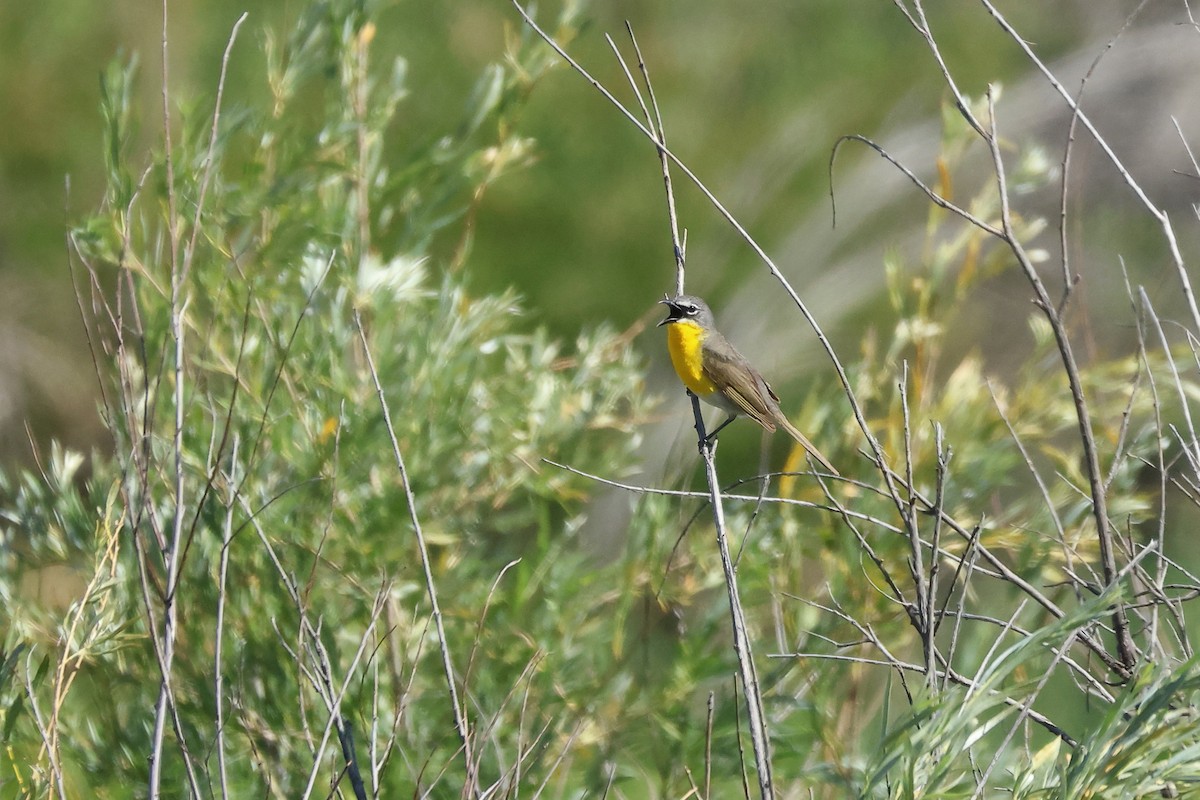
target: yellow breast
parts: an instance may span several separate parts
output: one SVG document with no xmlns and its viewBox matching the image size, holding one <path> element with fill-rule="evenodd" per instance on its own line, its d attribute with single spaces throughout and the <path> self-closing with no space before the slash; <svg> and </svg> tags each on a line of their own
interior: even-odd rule
<svg viewBox="0 0 1200 800">
<path fill-rule="evenodd" d="M 716 386 L 703 375 L 701 347 L 705 331 L 697 324 L 689 320 L 681 320 L 667 325 L 668 350 L 675 371 L 685 386 L 698 396 L 705 397 L 716 390 Z"/>
</svg>

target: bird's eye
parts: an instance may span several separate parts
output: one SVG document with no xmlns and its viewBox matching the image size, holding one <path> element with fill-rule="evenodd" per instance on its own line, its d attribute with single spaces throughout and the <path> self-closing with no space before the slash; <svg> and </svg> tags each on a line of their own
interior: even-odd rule
<svg viewBox="0 0 1200 800">
<path fill-rule="evenodd" d="M 699 312 L 699 308 L 695 306 L 689 306 L 685 309 L 688 316 L 696 316 Z"/>
</svg>

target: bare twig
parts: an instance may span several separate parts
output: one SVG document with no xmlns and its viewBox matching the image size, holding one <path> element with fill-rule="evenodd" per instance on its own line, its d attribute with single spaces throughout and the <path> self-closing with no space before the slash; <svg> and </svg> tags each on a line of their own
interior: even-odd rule
<svg viewBox="0 0 1200 800">
<path fill-rule="evenodd" d="M 332 661 L 321 639 L 319 623 L 314 624 L 307 611 L 298 585 L 284 565 L 257 517 L 249 507 L 244 497 L 234 493 L 234 498 L 247 514 L 247 523 L 253 527 L 299 617 L 297 635 L 299 642 L 296 649 L 291 648 L 272 617 L 271 621 L 283 647 L 292 657 L 298 670 L 310 683 L 324 704 L 328 715 L 320 742 L 309 740 L 314 760 L 306 789 L 302 797 L 309 797 L 314 787 L 325 746 L 332 731 L 336 729 L 346 765 L 345 773 L 350 776 L 357 800 L 365 800 L 365 788 L 362 783 L 355 754 L 351 726 L 342 713 L 341 704 L 385 604 L 389 589 L 385 581 L 377 591 L 368 625 L 360 639 L 358 648 L 340 688 L 334 686 Z M 306 738 L 310 736 L 305 713 L 301 709 Z"/>
<path fill-rule="evenodd" d="M 547 771 L 542 782 L 532 796 L 535 799 L 541 797 L 545 791 L 550 781 L 561 765 L 567 754 L 573 746 L 575 741 L 584 725 L 584 719 L 580 718 L 571 733 L 563 743 L 561 748 L 554 762 Z"/>
<path fill-rule="evenodd" d="M 707 702 L 706 734 L 705 741 L 705 780 L 703 797 L 707 800 L 711 800 L 712 745 L 712 739 L 715 702 L 715 693 L 710 691 Z"/>
<path fill-rule="evenodd" d="M 974 215 L 969 211 L 960 207 L 941 195 L 918 177 L 915 173 L 880 145 L 867 137 L 857 134 L 848 134 L 839 137 L 835 142 L 831 151 L 829 165 L 831 206 L 833 217 L 836 223 L 836 205 L 834 201 L 833 180 L 833 169 L 836 157 L 842 145 L 847 142 L 858 142 L 868 147 L 901 172 L 934 204 L 957 215 L 980 229 L 997 237 L 1002 237 L 1002 233 L 999 229 Z"/>
<path fill-rule="evenodd" d="M 229 798 L 226 756 L 223 645 L 224 638 L 226 593 L 229 558 L 233 534 L 233 513 L 237 504 L 234 493 L 230 489 L 225 499 L 226 509 L 218 577 L 218 600 L 214 638 L 214 698 L 217 727 L 216 734 L 216 751 L 218 763 L 218 776 L 222 798 Z M 229 470 L 225 481 L 227 488 L 236 485 L 240 439 L 235 435 L 233 442 Z"/>
<path fill-rule="evenodd" d="M 954 662 L 972 575 L 975 569 L 978 556 L 978 543 L 982 528 L 982 523 L 976 526 L 967 542 L 967 549 L 959 561 L 951 581 L 951 585 L 940 613 L 940 618 L 944 619 L 956 584 L 961 574 L 962 580 L 962 589 L 958 593 L 958 603 L 950 638 L 944 658 L 948 674 L 950 667 Z M 943 688 L 948 678 L 943 678 Z"/>
<path fill-rule="evenodd" d="M 935 637 L 942 618 L 933 611 L 937 602 L 940 566 L 939 553 L 943 525 L 940 511 L 944 507 L 945 493 L 949 463 L 952 457 L 952 452 L 944 443 L 944 431 L 940 423 L 933 423 L 936 467 L 935 509 L 932 532 L 930 539 L 930 555 L 927 596 L 925 605 L 930 631 L 927 635 L 928 642 L 926 646 L 927 656 L 933 654 Z"/>
<path fill-rule="evenodd" d="M 1117 573 L 1112 534 L 1109 524 L 1104 484 L 1087 402 L 1082 389 L 1082 382 L 1066 329 L 1028 254 L 1014 233 L 1004 166 L 997 133 L 994 92 L 989 88 L 988 95 L 989 124 L 985 127 L 976 117 L 952 78 L 930 29 L 920 0 L 912 0 L 913 13 L 898 0 L 894 1 L 916 30 L 925 38 L 931 53 L 941 68 L 945 82 L 951 90 L 960 113 L 985 142 L 991 154 L 1000 203 L 1001 229 L 996 228 L 954 208 L 949 209 L 1003 241 L 1015 257 L 1034 291 L 1036 302 L 1051 325 L 1071 389 L 1090 487 L 1091 503 L 1096 525 L 1105 582 L 1110 585 Z M 1128 678 L 1139 655 L 1130 635 L 1124 611 L 1118 606 L 1114 611 L 1114 629 L 1116 634 L 1118 658 L 1109 665 L 1122 677 Z M 1078 118 L 1091 126 L 1081 112 Z M 923 189 L 933 200 L 933 192 Z M 992 11 L 990 2 L 983 1 Z M 867 142 L 878 151 L 879 147 Z"/>
<path fill-rule="evenodd" d="M 869 443 L 876 465 L 882 471 L 887 461 L 881 446 L 874 436 L 849 378 L 840 359 L 814 316 L 799 295 L 763 248 L 716 196 L 680 158 L 659 142 L 656 134 L 645 125 L 606 88 L 574 59 L 547 33 L 539 26 L 517 0 L 511 2 L 528 26 L 579 74 L 595 88 L 632 124 L 658 147 L 661 153 L 677 166 L 705 197 L 722 218 L 731 226 L 753 251 L 784 290 L 812 328 L 819 342 L 833 365 L 861 433 Z M 904 502 L 884 473 L 895 504 Z"/>
<path fill-rule="evenodd" d="M 164 146 L 169 222 L 171 284 L 171 332 L 176 344 L 175 404 L 176 408 L 175 442 L 174 532 L 167 554 L 167 588 L 163 614 L 163 627 L 161 633 L 155 632 L 154 638 L 161 636 L 160 662 L 161 680 L 151 737 L 149 800 L 158 800 L 161 781 L 163 741 L 165 730 L 176 624 L 174 595 L 179 555 L 182 546 L 183 506 L 183 394 L 182 365 L 183 347 L 180 300 L 180 271 L 178 267 L 178 238 L 169 95 L 168 65 L 167 0 L 162 1 L 162 89 Z"/>
<path fill-rule="evenodd" d="M 976 543 L 978 553 L 996 573 L 1054 616 L 1060 618 L 1066 616 L 1066 612 L 1043 592 L 1008 566 L 1002 559 L 981 543 Z M 1102 660 L 1108 668 L 1119 675 L 1124 676 L 1124 667 L 1120 660 L 1110 652 L 1098 638 L 1086 632 L 1081 632 L 1077 639 Z M 944 524 L 965 540 L 975 539 L 978 531 L 969 531 L 961 524 L 943 511 L 941 514 Z M 929 508 L 934 508 L 933 501 L 926 497 L 917 488 L 905 486 L 905 490 L 914 492 L 919 501 Z M 902 481 L 901 477 L 893 473 L 894 479 Z"/>
<path fill-rule="evenodd" d="M 933 686 L 933 667 L 935 663 L 934 637 L 935 632 L 931 609 L 928 580 L 926 576 L 917 516 L 915 512 L 916 499 L 909 493 L 907 501 L 898 508 L 909 539 L 909 550 L 908 567 L 913 583 L 915 602 L 906 606 L 908 618 L 922 641 L 925 662 L 929 669 L 926 678 L 928 685 Z M 902 413 L 905 483 L 909 486 L 915 486 L 909 404 L 907 395 L 908 365 L 905 360 L 898 388 Z M 936 553 L 932 559 L 936 563 Z"/>
<path fill-rule="evenodd" d="M 769 654 L 768 659 L 805 659 L 833 661 L 881 666 L 917 673 L 925 673 L 924 665 L 910 662 L 859 657 L 840 654 L 820 653 L 794 653 L 792 654 Z M 1029 710 L 1026 716 L 1073 748 L 1078 746 L 1078 741 L 1046 716 L 1036 711 Z M 979 689 L 979 686 L 973 679 L 951 670 L 939 670 L 936 676 L 968 689 Z M 1005 704 L 1019 709 L 1024 708 L 1024 701 L 1002 695 L 990 689 L 989 693 L 999 696 Z"/>
<path fill-rule="evenodd" d="M 360 638 L 357 650 L 349 665 L 340 687 L 335 686 L 332 663 L 328 652 L 300 603 L 299 593 L 294 586 L 289 587 L 303 626 L 308 628 L 307 644 L 314 654 L 312 658 L 316 673 L 306 672 L 326 706 L 328 716 L 303 797 L 308 798 L 313 790 L 321 762 L 321 756 L 332 732 L 336 730 L 345 766 L 344 774 L 349 776 L 356 800 L 367 800 L 365 786 L 362 780 L 355 750 L 352 724 L 341 711 L 342 702 L 356 672 L 386 601 L 389 587 L 385 582 L 376 594 L 368 624 Z M 283 576 L 287 583 L 291 579 Z"/>
<path fill-rule="evenodd" d="M 1071 549 L 1067 544 L 1066 532 L 1057 508 L 1051 497 L 1049 488 L 1041 474 L 1033 462 L 1031 455 L 1012 424 L 992 385 L 989 380 L 988 389 L 993 400 L 993 404 L 1000 416 L 1024 461 L 1027 469 L 1037 485 L 1045 506 L 1055 528 L 1056 534 L 1064 553 L 1064 559 L 1069 569 L 1073 564 L 1073 555 Z"/>
<path fill-rule="evenodd" d="M 647 127 L 652 131 L 661 165 L 667 205 L 668 220 L 676 269 L 676 295 L 684 294 L 686 250 L 684 243 L 681 239 L 670 171 L 670 160 L 667 153 L 665 128 L 646 64 L 631 25 L 626 21 L 626 29 L 637 58 L 638 65 L 650 102 L 648 107 L 629 68 L 619 50 L 610 37 L 606 37 L 627 78 L 642 111 Z"/>
<path fill-rule="evenodd" d="M 1168 213 L 1156 206 L 1126 167 L 1086 114 L 1082 112 L 1076 102 L 1062 84 L 1037 56 L 1028 43 L 1016 31 L 990 0 L 981 0 L 982 4 L 1010 38 L 1022 50 L 1033 65 L 1040 71 L 1047 81 L 1066 102 L 1090 134 L 1142 205 L 1159 223 L 1191 314 L 1195 332 L 1200 333 L 1200 312 L 1180 249 Z"/>
<path fill-rule="evenodd" d="M 810 501 L 793 498 L 764 495 L 733 494 L 726 491 L 721 493 L 722 499 L 753 503 L 766 502 L 832 512 L 870 523 L 890 532 L 898 534 L 903 532 L 900 528 L 881 519 L 853 509 L 836 505 L 824 505 Z M 541 462 L 611 487 L 625 490 L 633 493 L 684 498 L 709 498 L 708 492 L 664 489 L 637 485 L 605 478 L 543 457 Z M 759 480 L 762 476 L 758 476 L 746 482 Z M 870 489 L 853 482 L 859 488 Z"/>
<path fill-rule="evenodd" d="M 1157 574 L 1148 583 L 1159 596 L 1163 596 L 1169 561 L 1165 556 L 1165 546 L 1167 507 L 1167 493 L 1169 477 L 1164 446 L 1164 438 L 1158 435 L 1156 445 L 1156 457 L 1154 465 L 1159 478 L 1156 540 L 1159 554 Z M 1139 292 L 1140 300 L 1135 298 L 1127 273 L 1123 268 L 1127 294 L 1137 319 L 1138 356 L 1146 372 L 1148 386 L 1152 401 L 1156 431 L 1164 431 L 1165 427 L 1157 383 L 1146 346 L 1145 326 L 1147 316 L 1153 316 L 1153 308 L 1148 305 L 1144 292 Z M 1179 604 L 1170 600 L 1161 604 L 1167 608 L 1175 623 L 1173 627 L 1178 645 L 1187 658 L 1192 658 L 1192 651 Z M 1159 643 L 1159 605 L 1155 605 L 1151 611 L 1148 640 L 1152 643 Z M 1171 351 L 1165 348 L 1163 357 L 1169 363 L 1177 381 L 1178 376 Z M 1162 343 L 1163 335 L 1160 321 L 1154 319 Z M 1188 397 L 1181 395 L 1180 402 L 1186 409 Z"/>
<path fill-rule="evenodd" d="M 223 96 L 230 57 L 239 29 L 248 17 L 248 12 L 243 12 L 233 26 L 222 58 L 207 151 L 204 159 L 190 239 L 184 254 L 182 282 L 186 282 L 192 266 L 201 227 L 200 223 L 206 195 L 215 161 L 214 157 L 218 135 Z"/>
<path fill-rule="evenodd" d="M 1001 762 L 1003 755 L 1008 752 L 1008 744 L 1019 729 L 1026 718 L 1034 719 L 1032 705 L 1055 672 L 1055 668 L 1058 662 L 1068 650 L 1074 635 L 1073 633 L 1057 652 L 1051 662 L 1045 669 L 1039 681 L 1019 707 L 1019 712 L 999 746 L 995 748 L 995 753 L 988 767 L 978 779 L 978 784 L 972 800 L 982 797 L 987 785 L 987 779 Z M 1071 740 L 1059 731 L 1057 732 L 1068 744 L 1072 744 Z"/>
<path fill-rule="evenodd" d="M 1144 288 L 1138 287 L 1140 303 L 1154 325 L 1154 329 L 1170 370 L 1177 395 L 1180 399 L 1180 405 L 1187 431 L 1187 437 L 1180 437 L 1184 451 L 1192 465 L 1193 472 L 1200 473 L 1200 441 L 1187 398 L 1179 371 L 1171 352 L 1165 331 L 1150 299 Z"/>
<path fill-rule="evenodd" d="M 417 512 L 416 501 L 391 419 L 389 407 L 371 352 L 359 311 L 355 309 L 354 318 L 367 364 L 383 414 L 399 476 L 402 484 L 424 574 L 427 593 L 429 599 L 451 705 L 457 734 L 461 742 L 469 784 L 475 773 L 470 732 L 464 709 L 459 699 L 449 641 L 444 626 L 429 554 Z"/>
<path fill-rule="evenodd" d="M 166 565 L 162 624 L 159 660 L 162 676 L 151 741 L 149 795 L 152 800 L 160 795 L 163 738 L 167 713 L 171 712 L 193 797 L 200 797 L 200 792 L 177 715 L 170 685 L 178 623 L 178 591 L 183 561 L 185 512 L 184 447 L 185 382 L 184 377 L 184 317 L 188 303 L 183 294 L 195 252 L 204 197 L 211 173 L 228 60 L 239 29 L 246 16 L 242 14 L 231 31 L 221 68 L 206 167 L 202 177 L 191 240 L 184 252 L 182 264 L 179 259 L 180 231 L 178 225 L 171 128 L 167 2 L 162 7 L 162 83 L 164 156 L 169 217 L 168 224 L 170 247 L 170 330 L 174 345 L 174 420 L 173 449 L 174 459 L 172 532 L 164 554 Z"/>
<path fill-rule="evenodd" d="M 1072 291 L 1079 277 L 1071 273 L 1067 228 L 1067 213 L 1070 170 L 1077 126 L 1079 121 L 1081 103 L 1087 84 L 1104 56 L 1113 48 L 1117 41 L 1130 27 L 1147 4 L 1148 0 L 1143 0 L 1127 18 L 1123 26 L 1106 44 L 1093 60 L 1080 83 L 1079 89 L 1072 103 L 1072 110 L 1062 162 L 1059 221 L 1060 254 L 1064 285 L 1062 295 L 1056 308 L 1060 315 L 1064 312 Z"/>
<path fill-rule="evenodd" d="M 1111 530 L 1109 526 L 1106 491 L 1088 405 L 1082 386 L 1082 380 L 1067 331 L 1031 259 L 1013 230 L 1006 179 L 1006 173 L 1000 150 L 994 102 L 994 91 L 989 87 L 988 95 L 989 129 L 986 140 L 991 152 L 1001 207 L 1001 219 L 1004 232 L 1003 238 L 1020 265 L 1034 291 L 1037 304 L 1051 325 L 1068 380 L 1074 405 L 1089 483 L 1102 569 L 1106 585 L 1114 582 L 1117 571 Z M 1133 642 L 1124 610 L 1118 605 L 1114 611 L 1113 622 L 1123 676 L 1128 677 L 1138 657 L 1137 649 Z"/>
<path fill-rule="evenodd" d="M 753 659 L 752 647 L 740 598 L 735 569 L 728 546 L 723 505 L 715 465 L 716 440 L 710 441 L 706 436 L 698 397 L 690 392 L 700 450 L 708 483 L 719 552 L 730 606 L 734 647 L 739 667 L 739 673 L 746 698 L 747 715 L 760 793 L 764 800 L 771 800 L 774 796 L 769 737 L 762 705 L 760 688 Z"/>
<path fill-rule="evenodd" d="M 50 783 L 55 789 L 60 800 L 67 800 L 66 788 L 61 764 L 58 757 L 57 748 L 51 744 L 51 732 L 44 719 L 33 684 L 33 676 L 37 670 L 32 667 L 33 651 L 26 653 L 26 663 L 24 671 L 25 685 L 25 695 L 29 705 L 30 712 L 42 742 L 42 750 L 46 752 L 50 768 L 51 778 Z"/>
</svg>

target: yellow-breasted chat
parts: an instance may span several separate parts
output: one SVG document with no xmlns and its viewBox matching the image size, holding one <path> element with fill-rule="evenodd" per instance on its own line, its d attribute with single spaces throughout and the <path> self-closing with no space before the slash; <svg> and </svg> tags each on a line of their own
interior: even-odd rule
<svg viewBox="0 0 1200 800">
<path fill-rule="evenodd" d="M 658 324 L 667 326 L 668 349 L 673 367 L 683 384 L 701 400 L 726 412 L 730 416 L 709 435 L 710 439 L 739 415 L 746 415 L 768 431 L 781 427 L 794 439 L 822 466 L 835 476 L 840 474 L 806 437 L 792 425 L 780 409 L 778 397 L 757 370 L 728 341 L 716 328 L 712 312 L 700 298 L 689 295 L 680 295 L 659 302 L 668 306 L 669 316 Z"/>
</svg>

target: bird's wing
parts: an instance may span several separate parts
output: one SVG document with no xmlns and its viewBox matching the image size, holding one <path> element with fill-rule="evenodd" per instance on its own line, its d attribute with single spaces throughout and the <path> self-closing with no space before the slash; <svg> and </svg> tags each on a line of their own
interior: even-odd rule
<svg viewBox="0 0 1200 800">
<path fill-rule="evenodd" d="M 777 427 L 767 398 L 771 393 L 764 379 L 747 360 L 721 337 L 714 344 L 724 343 L 724 347 L 715 347 L 709 342 L 721 335 L 713 332 L 703 345 L 704 355 L 704 374 L 731 402 L 741 412 L 771 432 Z"/>
<path fill-rule="evenodd" d="M 841 474 L 820 452 L 787 418 L 781 410 L 778 397 L 758 371 L 726 341 L 725 347 L 711 348 L 705 343 L 705 376 L 717 386 L 740 411 L 754 420 L 769 431 L 774 431 L 780 425 L 819 463 L 835 476 Z"/>
</svg>

